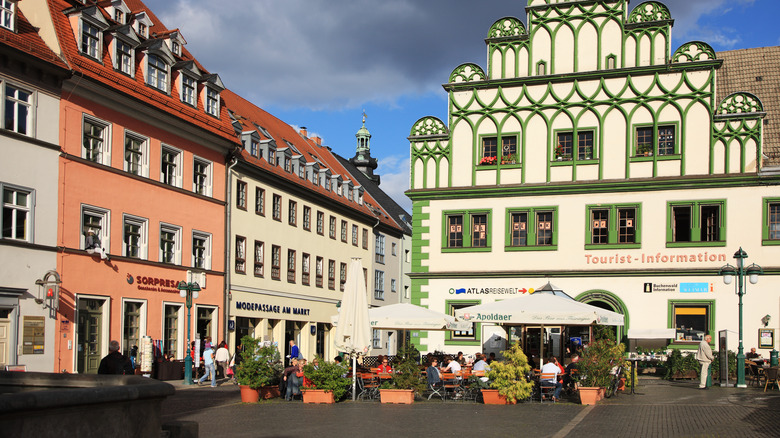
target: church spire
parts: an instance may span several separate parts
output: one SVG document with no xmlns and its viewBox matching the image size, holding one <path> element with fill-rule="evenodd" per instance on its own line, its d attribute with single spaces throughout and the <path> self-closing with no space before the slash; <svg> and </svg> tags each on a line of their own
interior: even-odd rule
<svg viewBox="0 0 780 438">
<path fill-rule="evenodd" d="M 363 110 L 362 126 L 355 135 L 357 140 L 356 155 L 348 161 L 353 165 L 370 179 L 379 184 L 379 175 L 374 175 L 373 171 L 377 168 L 378 164 L 376 159 L 370 156 L 370 143 L 371 135 L 365 125 L 367 115 Z"/>
</svg>

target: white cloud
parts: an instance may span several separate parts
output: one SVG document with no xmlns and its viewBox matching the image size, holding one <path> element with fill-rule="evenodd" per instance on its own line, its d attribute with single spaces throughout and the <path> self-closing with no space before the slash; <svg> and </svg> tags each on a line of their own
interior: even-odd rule
<svg viewBox="0 0 780 438">
<path fill-rule="evenodd" d="M 412 212 L 412 201 L 403 193 L 409 189 L 410 167 L 410 160 L 408 156 L 389 156 L 383 157 L 376 172 L 381 175 L 381 181 L 380 188 L 400 205 L 405 210 L 410 213 Z"/>
</svg>

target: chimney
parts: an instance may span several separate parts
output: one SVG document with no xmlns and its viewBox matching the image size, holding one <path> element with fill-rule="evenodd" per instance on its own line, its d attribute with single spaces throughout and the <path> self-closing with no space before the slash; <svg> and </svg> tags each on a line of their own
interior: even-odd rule
<svg viewBox="0 0 780 438">
<path fill-rule="evenodd" d="M 303 137 L 307 137 L 307 128 L 305 126 L 301 126 L 303 127 L 300 127 L 300 133 Z"/>
<path fill-rule="evenodd" d="M 322 138 L 318 136 L 314 136 L 310 139 L 315 142 L 318 146 L 322 146 Z"/>
</svg>

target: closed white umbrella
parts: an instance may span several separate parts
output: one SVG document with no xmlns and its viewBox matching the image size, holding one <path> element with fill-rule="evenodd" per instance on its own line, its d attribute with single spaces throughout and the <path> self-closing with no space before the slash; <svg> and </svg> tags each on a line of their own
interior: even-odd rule
<svg viewBox="0 0 780 438">
<path fill-rule="evenodd" d="M 366 354 L 371 346 L 371 329 L 369 321 L 367 293 L 361 260 L 360 258 L 352 258 L 347 274 L 345 289 L 341 302 L 340 311 L 340 324 L 336 327 L 335 338 L 335 345 L 338 350 L 349 353 L 353 360 L 353 401 L 356 395 L 356 359 L 358 355 Z"/>
</svg>

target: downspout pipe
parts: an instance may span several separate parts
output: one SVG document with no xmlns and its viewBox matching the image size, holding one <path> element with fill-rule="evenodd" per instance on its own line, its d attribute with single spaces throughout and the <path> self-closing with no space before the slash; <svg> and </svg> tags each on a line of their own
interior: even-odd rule
<svg viewBox="0 0 780 438">
<path fill-rule="evenodd" d="M 224 308 L 223 323 L 223 339 L 229 339 L 228 325 L 231 296 L 231 265 L 230 261 L 231 247 L 231 219 L 232 189 L 231 174 L 234 167 L 238 162 L 236 155 L 239 151 L 237 150 L 228 155 L 228 165 L 226 171 L 226 191 L 225 232 L 225 248 L 224 267 L 225 265 L 223 304 Z M 236 340 L 233 349 L 238 344 Z"/>
</svg>

